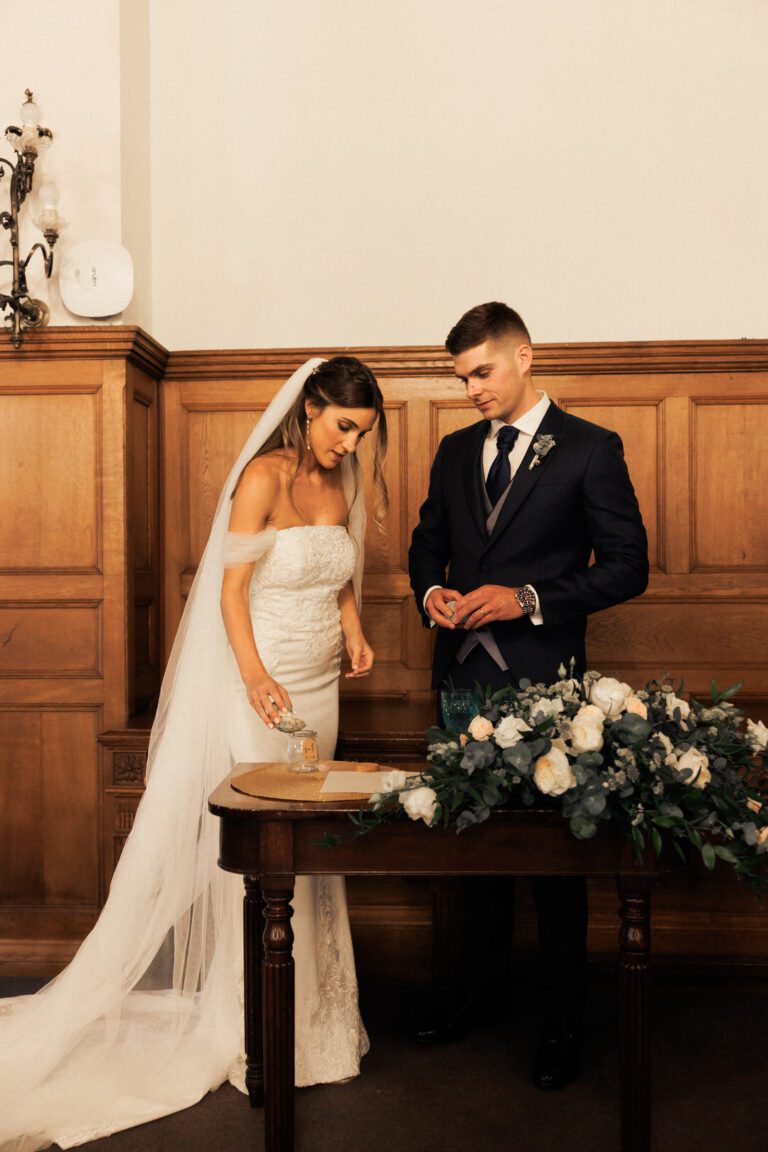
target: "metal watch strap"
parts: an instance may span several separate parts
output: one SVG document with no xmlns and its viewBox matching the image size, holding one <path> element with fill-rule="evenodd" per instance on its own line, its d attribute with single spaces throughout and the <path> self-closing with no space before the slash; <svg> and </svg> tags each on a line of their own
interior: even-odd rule
<svg viewBox="0 0 768 1152">
<path fill-rule="evenodd" d="M 535 612 L 536 606 L 536 595 L 533 589 L 530 585 L 525 585 L 515 590 L 515 596 L 525 615 L 530 616 Z"/>
</svg>

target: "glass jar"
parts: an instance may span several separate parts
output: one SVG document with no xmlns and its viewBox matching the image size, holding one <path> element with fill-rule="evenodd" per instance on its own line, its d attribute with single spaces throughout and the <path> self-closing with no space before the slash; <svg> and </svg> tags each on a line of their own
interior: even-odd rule
<svg viewBox="0 0 768 1152">
<path fill-rule="evenodd" d="M 296 773 L 309 773 L 318 771 L 317 763 L 318 759 L 317 739 L 317 732 L 309 729 L 303 729 L 289 735 L 286 755 L 289 765 L 289 771 Z"/>
</svg>

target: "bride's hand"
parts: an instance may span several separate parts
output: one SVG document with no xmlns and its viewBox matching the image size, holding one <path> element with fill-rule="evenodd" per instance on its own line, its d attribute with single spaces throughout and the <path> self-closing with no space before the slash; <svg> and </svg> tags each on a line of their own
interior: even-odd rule
<svg viewBox="0 0 768 1152">
<path fill-rule="evenodd" d="M 374 652 L 361 633 L 354 637 L 346 639 L 346 647 L 352 666 L 352 670 L 346 674 L 346 678 L 359 678 L 368 674 L 374 664 Z"/>
<path fill-rule="evenodd" d="M 276 680 L 266 674 L 260 677 L 255 676 L 245 681 L 245 686 L 249 702 L 262 720 L 268 727 L 273 728 L 284 712 L 292 710 L 291 700 L 287 692 Z"/>
</svg>

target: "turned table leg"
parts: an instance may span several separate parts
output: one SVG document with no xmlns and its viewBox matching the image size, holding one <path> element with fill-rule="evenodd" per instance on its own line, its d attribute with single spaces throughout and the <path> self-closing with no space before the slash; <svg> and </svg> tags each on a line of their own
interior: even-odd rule
<svg viewBox="0 0 768 1152">
<path fill-rule="evenodd" d="M 264 1102 L 264 1088 L 262 1023 L 262 977 L 264 924 L 262 906 L 262 892 L 257 876 L 244 876 L 245 892 L 243 909 L 244 921 L 244 1017 L 245 1029 L 246 1085 L 251 1107 L 262 1107 Z"/>
<path fill-rule="evenodd" d="M 295 1072 L 294 1045 L 294 965 L 292 953 L 293 933 L 290 921 L 293 912 L 290 902 L 293 895 L 293 877 L 281 877 L 280 882 L 264 881 L 264 960 L 263 969 L 265 1142 L 266 1152 L 292 1152 L 294 1139 L 294 1094 Z"/>
<path fill-rule="evenodd" d="M 619 977 L 620 1013 L 621 1140 L 622 1152 L 651 1152 L 651 1086 L 649 1008 L 649 982 L 651 937 L 650 922 L 650 886 L 624 879 L 619 883 L 621 925 L 620 932 L 620 972 Z"/>
</svg>

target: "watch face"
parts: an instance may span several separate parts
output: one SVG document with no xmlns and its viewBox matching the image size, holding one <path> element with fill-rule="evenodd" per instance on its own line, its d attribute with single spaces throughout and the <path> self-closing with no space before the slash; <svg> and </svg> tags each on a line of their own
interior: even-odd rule
<svg viewBox="0 0 768 1152">
<path fill-rule="evenodd" d="M 535 594 L 530 587 L 524 587 L 517 590 L 515 594 L 518 601 L 525 614 L 532 615 L 535 610 L 536 600 Z"/>
</svg>

